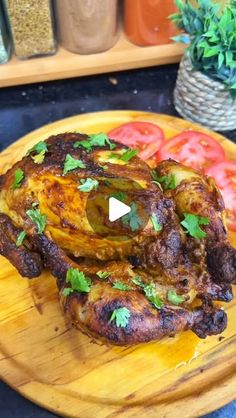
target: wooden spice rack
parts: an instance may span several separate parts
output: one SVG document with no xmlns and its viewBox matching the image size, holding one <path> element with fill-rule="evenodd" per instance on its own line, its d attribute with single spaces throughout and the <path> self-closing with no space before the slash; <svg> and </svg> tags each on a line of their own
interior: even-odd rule
<svg viewBox="0 0 236 418">
<path fill-rule="evenodd" d="M 131 43 L 125 38 L 124 34 L 121 34 L 120 38 L 116 45 L 111 49 L 103 53 L 88 55 L 79 55 L 71 53 L 59 46 L 57 53 L 52 56 L 31 59 L 22 61 L 13 56 L 9 62 L 0 66 L 0 87 L 2 87 L 61 79 L 117 71 L 179 62 L 184 50 L 184 45 L 176 43 L 158 46 L 142 47 L 137 46 Z"/>
</svg>

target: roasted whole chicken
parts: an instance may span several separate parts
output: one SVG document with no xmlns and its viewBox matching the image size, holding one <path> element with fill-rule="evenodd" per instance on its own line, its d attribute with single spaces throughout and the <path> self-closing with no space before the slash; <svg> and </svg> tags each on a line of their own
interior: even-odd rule
<svg viewBox="0 0 236 418">
<path fill-rule="evenodd" d="M 224 204 L 213 180 L 172 160 L 160 162 L 154 170 L 136 156 L 136 152 L 109 140 L 105 134 L 89 135 L 67 133 L 49 137 L 46 141 L 41 141 L 28 151 L 26 156 L 0 177 L 0 253 L 12 263 L 22 276 L 30 278 L 39 276 L 45 267 L 56 277 L 62 309 L 74 326 L 91 337 L 116 345 L 130 345 L 174 335 L 181 331 L 190 329 L 201 338 L 222 332 L 228 323 L 226 313 L 214 301 L 229 302 L 232 298 L 232 284 L 236 282 L 236 251 L 229 243 L 224 220 Z M 107 211 L 109 194 L 125 202 L 132 207 L 131 213 L 113 223 L 109 221 Z"/>
</svg>

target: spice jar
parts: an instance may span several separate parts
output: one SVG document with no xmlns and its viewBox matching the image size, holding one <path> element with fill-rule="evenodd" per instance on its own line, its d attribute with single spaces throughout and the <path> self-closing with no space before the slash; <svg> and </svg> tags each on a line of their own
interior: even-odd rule
<svg viewBox="0 0 236 418">
<path fill-rule="evenodd" d="M 10 40 L 7 32 L 6 23 L 5 23 L 1 2 L 0 4 L 0 64 L 6 63 L 8 61 L 10 54 Z"/>
<path fill-rule="evenodd" d="M 72 52 L 83 54 L 88 54 L 102 52 L 112 47 L 118 39 L 118 0 L 55 0 L 59 36 L 62 44 L 65 48 Z"/>
<path fill-rule="evenodd" d="M 46 55 L 55 53 L 55 44 L 52 17 L 52 5 L 50 0 L 42 0 L 38 1 L 34 0 L 4 0 L 4 4 L 9 22 L 16 56 L 23 59 L 35 56 Z"/>
<path fill-rule="evenodd" d="M 178 31 L 168 17 L 171 14 L 177 11 L 177 7 L 175 5 L 173 0 L 125 0 L 124 9 L 124 25 L 126 34 L 130 41 L 141 46 L 166 44 L 172 42 L 170 38 L 178 33 Z"/>
</svg>

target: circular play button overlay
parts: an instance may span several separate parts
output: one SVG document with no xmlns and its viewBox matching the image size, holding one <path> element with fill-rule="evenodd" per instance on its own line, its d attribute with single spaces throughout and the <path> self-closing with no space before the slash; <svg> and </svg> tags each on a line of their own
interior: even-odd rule
<svg viewBox="0 0 236 418">
<path fill-rule="evenodd" d="M 100 180 L 97 189 L 90 192 L 87 201 L 86 210 L 87 218 L 94 232 L 102 237 L 112 240 L 119 240 L 123 241 L 128 240 L 137 234 L 145 228 L 150 218 L 150 208 L 149 199 L 150 191 L 143 188 L 139 183 L 127 178 L 117 177 L 115 178 L 104 178 Z"/>
</svg>

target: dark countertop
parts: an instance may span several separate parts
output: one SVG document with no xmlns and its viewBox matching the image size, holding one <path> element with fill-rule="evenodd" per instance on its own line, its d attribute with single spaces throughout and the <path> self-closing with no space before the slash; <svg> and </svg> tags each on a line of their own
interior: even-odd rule
<svg viewBox="0 0 236 418">
<path fill-rule="evenodd" d="M 122 72 L 114 74 L 95 76 L 24 86 L 0 89 L 0 151 L 22 136 L 43 125 L 69 116 L 94 111 L 118 109 L 130 109 L 150 111 L 177 115 L 173 105 L 172 97 L 177 71 L 177 65 L 170 65 L 155 68 Z M 0 382 L 0 418 L 48 418 L 57 416 L 42 409 L 23 398 L 2 382 Z M 210 418 L 236 418 L 236 401 L 218 411 L 206 416 Z M 236 142 L 236 130 L 224 134 Z M 113 79 L 117 80 L 117 84 L 114 83 Z"/>
</svg>

